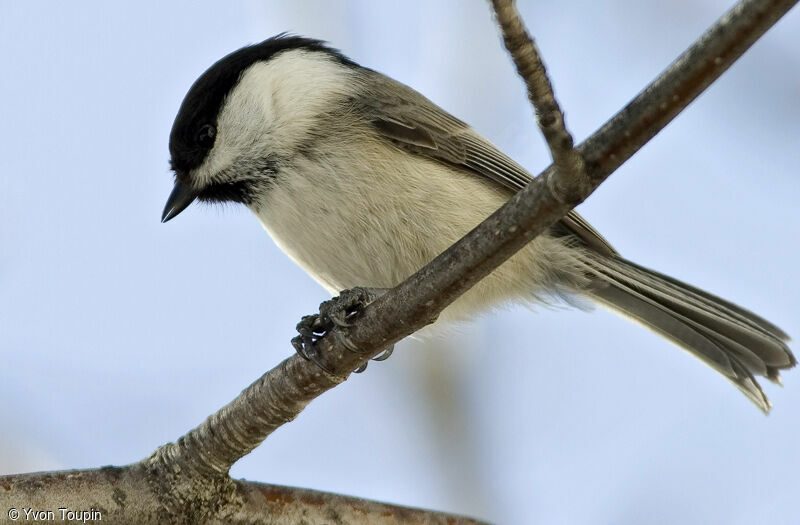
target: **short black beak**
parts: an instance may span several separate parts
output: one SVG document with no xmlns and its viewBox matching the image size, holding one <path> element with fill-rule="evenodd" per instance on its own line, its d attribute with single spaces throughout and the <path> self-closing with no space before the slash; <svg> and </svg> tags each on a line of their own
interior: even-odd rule
<svg viewBox="0 0 800 525">
<path fill-rule="evenodd" d="M 170 220 L 179 214 L 191 204 L 196 198 L 199 192 L 177 180 L 176 181 L 173 190 L 168 199 L 163 212 L 161 222 L 164 223 Z"/>
</svg>

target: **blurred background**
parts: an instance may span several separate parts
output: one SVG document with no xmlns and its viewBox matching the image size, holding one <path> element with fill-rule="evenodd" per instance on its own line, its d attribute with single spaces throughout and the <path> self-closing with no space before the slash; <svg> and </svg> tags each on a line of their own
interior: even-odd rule
<svg viewBox="0 0 800 525">
<path fill-rule="evenodd" d="M 166 147 L 172 120 L 189 85 L 212 63 L 232 50 L 286 30 L 327 40 L 355 60 L 412 86 L 474 127 L 536 174 L 549 163 L 522 86 L 503 47 L 485 1 L 399 1 L 73 2 L 1 0 L 0 5 L 0 101 L 0 419 L 0 473 L 79 468 L 134 462 L 189 430 L 290 353 L 295 323 L 327 297 L 323 290 L 280 252 L 245 208 L 193 206 L 166 226 L 158 221 L 172 184 Z M 501 523 L 797 523 L 797 497 L 800 492 L 800 372 L 785 372 L 785 389 L 765 385 L 776 408 L 767 418 L 721 376 L 648 331 L 599 309 L 589 313 L 563 308 L 511 308 L 457 327 L 446 339 L 403 341 L 390 358 L 321 397 L 233 468 L 234 476 L 465 514 Z M 705 94 L 599 189 L 579 210 L 627 257 L 721 295 L 759 313 L 797 337 L 799 333 L 797 263 L 800 228 L 800 13 L 795 9 Z M 582 141 L 634 95 L 733 3 L 717 0 L 520 2 L 522 14 L 541 47 L 575 138 Z"/>
</svg>

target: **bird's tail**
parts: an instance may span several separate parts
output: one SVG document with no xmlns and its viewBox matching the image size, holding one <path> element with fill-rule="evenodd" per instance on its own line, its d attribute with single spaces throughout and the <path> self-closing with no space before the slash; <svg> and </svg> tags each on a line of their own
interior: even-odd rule
<svg viewBox="0 0 800 525">
<path fill-rule="evenodd" d="M 664 336 L 703 361 L 726 377 L 760 408 L 766 413 L 771 405 L 754 376 L 759 375 L 780 384 L 779 370 L 794 367 L 796 360 L 786 343 L 790 337 L 775 325 L 753 313 L 718 297 L 669 277 L 642 267 L 615 255 L 608 256 L 589 252 L 580 257 L 589 268 L 592 284 L 587 292 L 590 298 L 624 315 Z"/>
</svg>

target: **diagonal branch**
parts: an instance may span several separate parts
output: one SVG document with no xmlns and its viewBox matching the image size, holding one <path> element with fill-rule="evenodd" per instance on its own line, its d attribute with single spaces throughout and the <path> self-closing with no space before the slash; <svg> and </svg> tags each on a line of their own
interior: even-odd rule
<svg viewBox="0 0 800 525">
<path fill-rule="evenodd" d="M 152 459 L 190 465 L 197 469 L 223 473 L 236 461 L 251 451 L 279 426 L 293 419 L 313 399 L 346 379 L 352 371 L 385 348 L 434 321 L 442 310 L 540 233 L 544 231 L 581 202 L 611 174 L 663 128 L 717 78 L 795 4 L 798 0 L 742 0 L 720 19 L 632 101 L 577 148 L 584 160 L 588 184 L 575 183 L 552 165 L 485 221 L 419 271 L 369 305 L 349 329 L 336 328 L 315 345 L 316 357 L 331 374 L 297 356 L 290 357 L 248 387 L 239 397 L 174 444 L 164 445 Z M 350 339 L 363 353 L 355 354 L 340 343 L 342 335 Z M 553 155 L 561 149 L 564 144 L 556 144 Z"/>
</svg>

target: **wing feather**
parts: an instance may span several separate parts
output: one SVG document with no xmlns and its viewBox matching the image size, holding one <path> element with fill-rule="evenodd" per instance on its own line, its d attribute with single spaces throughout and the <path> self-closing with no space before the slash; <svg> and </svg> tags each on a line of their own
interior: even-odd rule
<svg viewBox="0 0 800 525">
<path fill-rule="evenodd" d="M 367 96 L 352 101 L 354 110 L 358 111 L 384 137 L 400 149 L 457 167 L 490 180 L 511 192 L 518 192 L 532 180 L 532 176 L 522 167 L 467 125 L 440 108 L 412 89 L 387 77 L 366 72 L 370 77 L 365 85 L 374 87 Z M 573 235 L 585 243 L 587 247 L 604 255 L 617 254 L 616 250 L 584 219 L 573 210 L 559 222 L 555 231 Z"/>
</svg>

